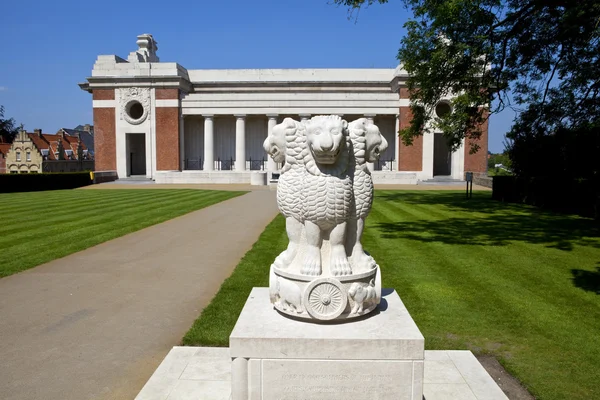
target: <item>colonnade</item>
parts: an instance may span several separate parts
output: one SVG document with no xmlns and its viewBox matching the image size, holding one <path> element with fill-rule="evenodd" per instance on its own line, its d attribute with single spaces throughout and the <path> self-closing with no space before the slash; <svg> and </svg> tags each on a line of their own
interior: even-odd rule
<svg viewBox="0 0 600 400">
<path fill-rule="evenodd" d="M 235 127 L 235 171 L 246 171 L 246 115 L 242 114 L 234 114 L 236 120 Z M 204 120 L 204 156 L 203 171 L 213 171 L 215 163 L 214 147 L 215 149 L 214 121 L 215 115 L 209 114 L 203 114 Z M 268 121 L 267 128 L 267 135 L 271 134 L 273 127 L 277 125 L 279 116 L 278 114 L 267 114 Z M 267 167 L 267 171 L 277 171 L 277 164 L 268 156 Z M 398 146 L 396 142 L 390 142 L 388 151 L 394 152 L 394 160 L 397 160 L 397 152 Z M 299 114 L 300 121 L 305 121 L 311 118 L 312 114 Z M 375 114 L 365 114 L 364 117 L 372 121 L 375 117 Z M 396 115 L 395 131 L 398 132 L 398 119 Z M 368 164 L 369 169 L 374 170 L 374 165 L 371 163 Z M 337 114 L 342 117 L 342 114 Z"/>
</svg>

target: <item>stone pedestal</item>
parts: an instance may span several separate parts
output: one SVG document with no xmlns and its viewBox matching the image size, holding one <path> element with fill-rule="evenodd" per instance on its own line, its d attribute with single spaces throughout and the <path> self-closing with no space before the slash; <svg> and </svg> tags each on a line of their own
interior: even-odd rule
<svg viewBox="0 0 600 400">
<path fill-rule="evenodd" d="M 268 288 L 253 288 L 230 337 L 230 353 L 232 360 L 232 400 L 365 400 L 370 399 L 423 400 L 424 338 L 396 292 L 383 289 L 381 301 L 376 310 L 370 314 L 347 323 L 310 323 L 285 316 L 276 311 L 270 302 Z"/>
</svg>

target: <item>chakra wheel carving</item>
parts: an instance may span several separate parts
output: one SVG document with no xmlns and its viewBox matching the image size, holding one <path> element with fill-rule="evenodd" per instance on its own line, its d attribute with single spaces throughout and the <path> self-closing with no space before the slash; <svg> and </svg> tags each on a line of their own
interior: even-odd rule
<svg viewBox="0 0 600 400">
<path fill-rule="evenodd" d="M 331 320 L 336 318 L 342 314 L 348 304 L 347 295 L 342 285 L 338 280 L 330 278 L 323 278 L 312 281 L 307 287 L 304 294 L 304 305 L 309 314 L 313 317 L 322 320 Z"/>
</svg>

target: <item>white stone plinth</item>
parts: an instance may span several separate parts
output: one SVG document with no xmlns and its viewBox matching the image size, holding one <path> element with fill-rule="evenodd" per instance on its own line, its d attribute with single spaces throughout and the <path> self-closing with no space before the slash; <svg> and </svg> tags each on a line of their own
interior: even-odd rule
<svg viewBox="0 0 600 400">
<path fill-rule="evenodd" d="M 381 302 L 376 310 L 368 316 L 345 323 L 309 323 L 284 316 L 274 309 L 269 299 L 268 288 L 253 288 L 230 337 L 230 354 L 235 366 L 232 370 L 232 400 L 290 400 L 301 399 L 310 400 L 325 399 L 329 400 L 348 399 L 359 400 L 378 399 L 421 400 L 423 395 L 424 338 L 395 291 L 383 290 Z M 234 362 L 240 357 L 249 362 Z"/>
</svg>

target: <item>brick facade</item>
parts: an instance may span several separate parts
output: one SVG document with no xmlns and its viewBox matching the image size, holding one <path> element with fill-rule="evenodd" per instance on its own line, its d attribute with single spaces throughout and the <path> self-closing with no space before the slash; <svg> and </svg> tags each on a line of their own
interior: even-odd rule
<svg viewBox="0 0 600 400">
<path fill-rule="evenodd" d="M 179 107 L 159 107 L 155 108 L 156 116 L 156 170 L 180 170 L 180 139 L 179 132 L 180 128 Z"/>
<path fill-rule="evenodd" d="M 93 92 L 93 100 L 114 100 L 115 98 L 115 89 L 94 89 Z"/>
<path fill-rule="evenodd" d="M 464 172 L 475 172 L 486 173 L 488 168 L 487 169 L 488 137 L 488 127 L 489 121 L 487 118 L 481 127 L 482 134 L 479 140 L 475 142 L 481 147 L 476 153 L 470 154 L 471 145 L 472 141 L 465 139 L 465 153 Z"/>
<path fill-rule="evenodd" d="M 115 108 L 94 108 L 94 114 L 95 168 L 96 171 L 114 171 L 117 169 L 116 162 L 116 131 Z M 96 90 L 94 90 L 94 95 L 96 94 Z"/>
<path fill-rule="evenodd" d="M 413 144 L 409 146 L 404 145 L 400 139 L 399 143 L 398 156 L 399 160 L 398 161 L 399 171 L 422 171 L 423 147 L 423 136 L 420 136 L 413 139 Z M 401 130 L 409 126 L 412 118 L 412 113 L 409 107 L 400 107 L 400 119 L 399 124 Z"/>
<path fill-rule="evenodd" d="M 179 97 L 179 90 L 177 89 L 155 89 L 155 96 L 157 100 L 166 99 L 178 99 Z"/>
</svg>

